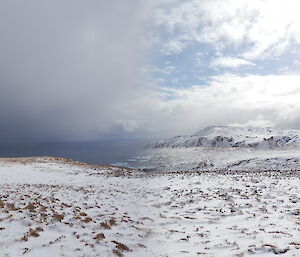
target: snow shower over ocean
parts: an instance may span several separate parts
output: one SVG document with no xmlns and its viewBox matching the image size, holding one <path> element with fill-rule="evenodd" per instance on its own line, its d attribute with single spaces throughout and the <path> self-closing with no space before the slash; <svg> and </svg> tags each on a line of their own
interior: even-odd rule
<svg viewBox="0 0 300 257">
<path fill-rule="evenodd" d="M 79 142 L 60 142 L 38 143 L 34 143 L 30 144 L 26 143 L 10 144 L 0 144 L 0 157 L 20 157 L 43 156 L 56 156 L 73 159 L 74 160 L 84 162 L 91 164 L 100 164 L 126 166 L 136 168 L 140 168 L 136 161 L 141 159 L 134 159 L 134 157 L 140 156 L 144 150 L 142 141 L 130 140 L 105 140 L 101 141 Z"/>
</svg>

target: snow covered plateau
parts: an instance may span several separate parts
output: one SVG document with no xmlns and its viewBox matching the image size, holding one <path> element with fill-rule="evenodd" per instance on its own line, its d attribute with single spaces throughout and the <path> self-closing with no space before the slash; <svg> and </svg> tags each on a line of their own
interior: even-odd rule
<svg viewBox="0 0 300 257">
<path fill-rule="evenodd" d="M 300 171 L 220 171 L 156 172 L 145 172 L 106 166 L 92 166 L 61 158 L 41 157 L 40 158 L 0 159 L 0 257 L 58 257 L 63 256 L 76 257 L 115 256 L 142 257 L 153 256 L 157 257 L 198 256 L 272 256 L 276 255 L 289 256 L 300 256 Z"/>
</svg>

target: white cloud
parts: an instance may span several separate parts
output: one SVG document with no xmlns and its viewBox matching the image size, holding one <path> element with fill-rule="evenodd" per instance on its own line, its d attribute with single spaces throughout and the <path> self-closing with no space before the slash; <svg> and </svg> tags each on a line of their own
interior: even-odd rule
<svg viewBox="0 0 300 257">
<path fill-rule="evenodd" d="M 170 55 L 179 53 L 185 48 L 186 44 L 180 41 L 176 40 L 172 40 L 164 44 L 161 50 L 161 53 L 165 55 Z"/>
<path fill-rule="evenodd" d="M 283 66 L 285 67 L 281 67 L 277 70 L 282 73 L 283 73 L 288 71 L 289 69 L 289 67 L 287 66 Z"/>
<path fill-rule="evenodd" d="M 151 90 L 144 94 L 145 96 L 138 99 L 128 104 L 124 110 L 120 124 L 124 123 L 127 119 L 136 120 L 138 128 L 155 134 L 155 132 L 166 135 L 177 134 L 193 133 L 205 126 L 217 124 L 234 124 L 258 126 L 273 126 L 296 128 L 300 128 L 300 75 L 272 75 L 266 76 L 250 75 L 245 77 L 229 74 L 215 76 L 207 86 L 195 86 L 185 89 L 166 88 L 161 92 Z"/>
<path fill-rule="evenodd" d="M 166 66 L 165 66 L 161 68 L 155 66 L 151 66 L 144 69 L 144 71 L 146 74 L 149 73 L 160 73 L 166 75 L 168 75 L 176 69 L 174 66 L 168 65 Z"/>
<path fill-rule="evenodd" d="M 300 65 L 300 61 L 298 60 L 296 60 L 292 63 L 294 63 L 294 65 Z"/>
<path fill-rule="evenodd" d="M 229 57 L 221 57 L 214 59 L 211 63 L 211 67 L 216 68 L 235 68 L 243 66 L 255 66 L 255 64 L 251 62 L 244 59 L 236 58 L 228 56 Z"/>
<path fill-rule="evenodd" d="M 264 69 L 271 63 L 260 63 L 261 59 L 274 59 L 279 60 L 282 55 L 293 52 L 295 57 L 299 53 L 300 45 L 300 3 L 293 0 L 261 0 L 187 0 L 183 1 L 177 0 L 155 0 L 153 20 L 158 31 L 160 41 L 155 41 L 161 54 L 166 55 L 178 54 L 186 50 L 184 57 L 194 56 L 196 60 L 195 66 L 207 65 L 208 58 L 217 57 L 210 64 L 210 68 L 237 68 L 243 66 L 253 66 L 257 64 L 257 70 Z M 220 74 L 210 78 L 210 82 L 205 85 L 198 85 L 187 88 L 145 88 L 137 93 L 137 98 L 123 106 L 120 110 L 117 123 L 128 129 L 127 119 L 131 121 L 134 126 L 134 131 L 142 131 L 167 135 L 176 134 L 192 133 L 208 125 L 221 124 L 238 124 L 244 126 L 273 126 L 296 128 L 300 128 L 300 75 L 250 75 L 242 76 L 230 74 Z M 176 66 L 179 59 L 173 62 L 167 57 L 170 62 L 166 65 Z M 189 75 L 185 73 L 181 77 Z"/>
<path fill-rule="evenodd" d="M 274 127 L 275 123 L 269 120 L 266 120 L 264 116 L 264 115 L 259 114 L 255 119 L 247 121 L 248 122 L 241 124 L 236 122 L 231 124 L 227 124 L 230 126 L 241 127 L 259 127 L 263 128 L 270 127 Z"/>
<path fill-rule="evenodd" d="M 285 53 L 299 48 L 300 40 L 300 2 L 293 0 L 255 0 L 250 1 L 244 0 L 204 0 L 200 1 L 196 0 L 189 0 L 187 1 L 177 1 L 171 5 L 168 1 L 164 4 L 161 4 L 156 7 L 155 18 L 157 25 L 165 27 L 168 32 L 173 33 L 175 41 L 188 42 L 196 42 L 212 44 L 219 50 L 230 48 L 234 49 L 248 59 L 265 58 L 270 58 L 276 56 L 280 56 Z M 177 48 L 178 51 L 183 48 Z"/>
</svg>

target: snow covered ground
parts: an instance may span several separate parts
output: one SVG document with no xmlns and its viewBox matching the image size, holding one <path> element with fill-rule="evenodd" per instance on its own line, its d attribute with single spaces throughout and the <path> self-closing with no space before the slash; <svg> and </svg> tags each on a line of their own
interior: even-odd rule
<svg viewBox="0 0 300 257">
<path fill-rule="evenodd" d="M 174 147 L 197 147 L 201 146 L 206 147 L 224 147 L 222 148 L 234 147 L 256 149 L 291 148 L 300 147 L 300 130 L 292 130 L 272 128 L 257 128 L 243 127 L 221 126 L 209 126 L 192 135 L 181 135 L 151 143 L 149 146 L 153 148 Z"/>
<path fill-rule="evenodd" d="M 214 170 L 241 170 L 254 171 L 259 170 L 263 171 L 278 170 L 300 170 L 300 149 L 277 149 L 255 150 L 243 148 L 227 148 L 205 147 L 176 147 L 174 148 L 162 148 L 149 150 L 147 154 L 149 159 L 148 164 L 149 169 L 153 169 L 163 171 L 180 171 L 197 170 L 201 171 Z"/>
<path fill-rule="evenodd" d="M 279 254 L 286 256 L 300 256 L 300 171 L 244 172 L 240 171 L 182 172 L 140 172 L 119 168 L 90 166 L 61 159 L 48 158 L 10 159 L 0 161 L 0 257 L 29 256 L 33 257 L 80 256 L 137 256 L 171 256 L 272 256 Z"/>
<path fill-rule="evenodd" d="M 198 170 L 245 170 L 252 171 L 261 170 L 265 171 L 272 170 L 300 170 L 300 130 L 283 130 L 272 128 L 252 128 L 221 126 L 212 126 L 204 129 L 193 135 L 185 136 L 179 136 L 155 142 L 148 144 L 149 166 L 157 170 L 166 171 L 171 170 L 175 171 Z"/>
</svg>

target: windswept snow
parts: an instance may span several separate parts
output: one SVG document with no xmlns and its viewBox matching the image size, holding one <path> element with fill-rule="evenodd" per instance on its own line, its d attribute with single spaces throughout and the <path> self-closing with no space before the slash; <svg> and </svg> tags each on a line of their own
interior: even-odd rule
<svg viewBox="0 0 300 257">
<path fill-rule="evenodd" d="M 252 256 L 256 254 L 260 256 L 273 256 L 278 253 L 287 256 L 300 256 L 300 173 L 296 171 L 274 172 L 195 172 L 173 173 L 154 172 L 148 173 L 110 167 L 90 166 L 61 159 L 49 158 L 37 158 L 33 159 L 0 160 L 0 257 L 26 256 L 30 257 L 83 256 L 91 257 L 100 256 L 132 256 L 136 257 L 145 256 Z"/>
</svg>

